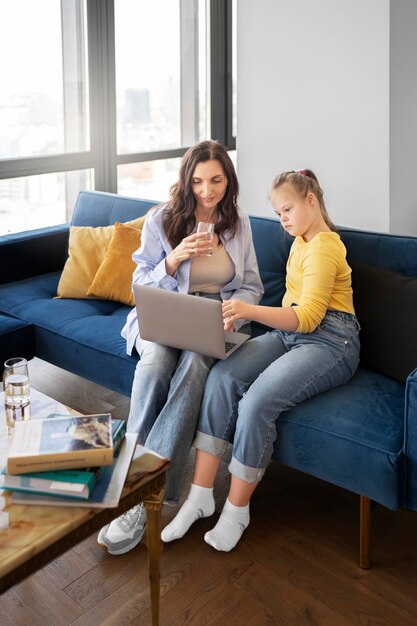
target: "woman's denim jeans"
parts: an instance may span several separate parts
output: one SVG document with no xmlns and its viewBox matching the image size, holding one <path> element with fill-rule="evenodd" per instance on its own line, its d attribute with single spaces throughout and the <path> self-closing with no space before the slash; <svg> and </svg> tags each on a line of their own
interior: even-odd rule
<svg viewBox="0 0 417 626">
<path fill-rule="evenodd" d="M 165 501 L 172 504 L 177 503 L 179 499 L 187 461 L 194 437 L 205 383 L 211 367 L 217 359 L 191 352 L 165 346 L 144 340 L 138 337 L 136 341 L 136 349 L 140 356 L 136 369 L 131 394 L 130 410 L 127 425 L 128 432 L 138 432 L 138 441 L 154 452 L 170 459 L 170 468 L 167 474 L 166 494 Z M 220 294 L 199 294 L 203 297 L 220 299 Z"/>
<path fill-rule="evenodd" d="M 222 457 L 233 441 L 233 455 L 229 468 L 232 474 L 248 482 L 256 482 L 261 479 L 273 453 L 273 446 L 277 435 L 276 421 L 282 413 L 309 398 L 346 382 L 356 370 L 359 359 L 359 323 L 354 315 L 337 311 L 329 311 L 318 328 L 311 334 L 275 330 L 248 341 L 225 361 L 219 361 L 211 371 L 207 381 L 194 446 L 218 457 Z"/>
</svg>

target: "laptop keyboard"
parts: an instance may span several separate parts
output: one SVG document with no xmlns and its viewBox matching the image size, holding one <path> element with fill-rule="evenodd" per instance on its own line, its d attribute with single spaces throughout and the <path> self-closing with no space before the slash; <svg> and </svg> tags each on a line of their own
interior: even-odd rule
<svg viewBox="0 0 417 626">
<path fill-rule="evenodd" d="M 230 351 L 236 344 L 232 342 L 225 342 L 225 349 L 226 353 Z"/>
</svg>

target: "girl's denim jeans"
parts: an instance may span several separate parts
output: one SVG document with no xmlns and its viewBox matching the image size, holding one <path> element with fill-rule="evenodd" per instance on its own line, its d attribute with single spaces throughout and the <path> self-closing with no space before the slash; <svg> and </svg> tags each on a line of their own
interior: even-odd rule
<svg viewBox="0 0 417 626">
<path fill-rule="evenodd" d="M 220 457 L 228 450 L 230 441 L 233 445 L 233 455 L 229 468 L 232 474 L 248 482 L 256 482 L 261 479 L 272 455 L 274 442 L 277 436 L 276 421 L 282 413 L 309 398 L 346 382 L 356 370 L 359 359 L 359 323 L 354 315 L 337 311 L 329 311 L 318 328 L 310 334 L 274 330 L 248 341 L 225 361 L 219 361 L 212 369 L 207 380 L 195 442 L 197 448 Z"/>
</svg>

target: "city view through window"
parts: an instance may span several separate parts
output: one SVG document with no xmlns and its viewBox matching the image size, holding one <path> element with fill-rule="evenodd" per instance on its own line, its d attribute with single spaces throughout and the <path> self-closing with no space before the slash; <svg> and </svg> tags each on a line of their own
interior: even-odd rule
<svg viewBox="0 0 417 626">
<path fill-rule="evenodd" d="M 0 3 L 0 48 L 3 84 L 0 97 L 0 180 L 0 235 L 68 222 L 79 190 L 94 189 L 100 160 L 91 130 L 91 121 L 101 112 L 90 108 L 92 83 L 88 76 L 97 70 L 89 64 L 89 46 L 97 42 L 89 41 L 87 20 L 90 16 L 86 0 L 44 0 L 40 3 L 27 0 Z M 117 166 L 117 193 L 164 201 L 177 175 L 180 159 L 176 153 L 171 158 L 168 151 L 186 147 L 208 135 L 206 115 L 207 103 L 207 65 L 206 2 L 171 0 L 106 0 L 114 5 L 114 45 L 108 48 L 114 51 L 115 91 L 102 96 L 114 101 L 113 132 L 117 138 L 113 161 Z M 135 154 L 161 152 L 159 159 L 136 160 Z M 171 53 L 158 54 L 158 46 Z M 54 161 L 60 166 L 54 170 Z"/>
</svg>

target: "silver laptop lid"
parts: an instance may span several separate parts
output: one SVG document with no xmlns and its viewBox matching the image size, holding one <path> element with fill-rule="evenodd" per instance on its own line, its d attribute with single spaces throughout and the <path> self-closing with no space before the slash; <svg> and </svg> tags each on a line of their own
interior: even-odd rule
<svg viewBox="0 0 417 626">
<path fill-rule="evenodd" d="M 140 336 L 144 339 L 184 350 L 192 351 L 222 359 L 226 358 L 242 343 L 248 339 L 248 335 L 240 333 L 225 333 L 223 325 L 221 301 L 170 291 L 160 288 L 138 285 L 134 284 L 133 288 L 135 297 Z M 226 336 L 228 341 L 232 341 L 236 345 L 227 352 L 225 344 Z"/>
</svg>

